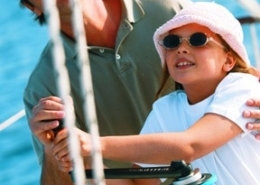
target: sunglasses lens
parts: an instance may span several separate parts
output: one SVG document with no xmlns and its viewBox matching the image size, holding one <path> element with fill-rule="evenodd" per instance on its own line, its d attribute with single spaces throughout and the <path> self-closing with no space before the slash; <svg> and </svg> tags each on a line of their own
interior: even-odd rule
<svg viewBox="0 0 260 185">
<path fill-rule="evenodd" d="M 189 39 L 185 38 L 180 38 L 179 36 L 175 35 L 169 35 L 164 38 L 162 42 L 162 44 L 165 48 L 170 49 L 174 49 L 178 47 L 182 41 L 183 39 L 188 40 L 189 44 L 194 47 L 198 47 L 203 46 L 207 43 L 208 39 L 206 34 L 199 32 L 196 33 L 192 34 Z"/>
<path fill-rule="evenodd" d="M 170 35 L 166 36 L 163 40 L 163 46 L 166 48 L 172 49 L 178 47 L 178 46 L 180 43 L 180 38 L 176 35 Z"/>
<path fill-rule="evenodd" d="M 203 33 L 195 33 L 190 37 L 189 41 L 192 46 L 197 47 L 205 45 L 207 41 L 207 36 Z"/>
</svg>

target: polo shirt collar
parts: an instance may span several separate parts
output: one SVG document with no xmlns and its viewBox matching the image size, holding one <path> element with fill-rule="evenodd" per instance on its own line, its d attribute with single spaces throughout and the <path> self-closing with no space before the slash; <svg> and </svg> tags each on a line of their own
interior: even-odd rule
<svg viewBox="0 0 260 185">
<path fill-rule="evenodd" d="M 134 23 L 140 20 L 145 14 L 144 10 L 143 9 L 139 0 L 122 0 L 123 5 L 124 4 L 126 12 L 125 11 L 126 17 L 126 18 L 130 23 Z M 61 33 L 62 41 L 63 39 L 64 48 L 65 52 L 66 60 L 69 60 L 75 58 L 77 54 L 76 46 L 74 41 L 63 33 Z M 87 46 L 87 48 L 92 48 L 89 46 Z"/>
<path fill-rule="evenodd" d="M 66 59 L 67 60 L 65 61 L 70 60 L 76 57 L 77 54 L 76 45 L 75 41 L 74 41 L 66 35 L 65 34 L 61 32 L 61 37 L 63 42 L 64 50 Z"/>
<path fill-rule="evenodd" d="M 127 18 L 129 22 L 134 23 L 141 19 L 144 15 L 145 14 L 143 9 L 139 0 L 122 0 L 123 4 L 124 2 L 126 13 L 126 18 Z"/>
</svg>

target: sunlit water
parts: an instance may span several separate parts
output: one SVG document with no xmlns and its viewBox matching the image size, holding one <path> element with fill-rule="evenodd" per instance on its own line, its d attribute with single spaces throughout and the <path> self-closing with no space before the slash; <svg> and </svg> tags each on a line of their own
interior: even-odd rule
<svg viewBox="0 0 260 185">
<path fill-rule="evenodd" d="M 25 9 L 21 9 L 17 0 L 1 0 L 0 3 L 0 112 L 0 123 L 1 123 L 24 108 L 22 100 L 23 91 L 30 73 L 36 64 L 36 62 L 47 40 L 48 36 L 46 27 L 41 27 L 35 22 L 34 22 L 32 13 Z M 29 129 L 25 117 L 24 118 L 0 132 L 0 185 L 38 185 L 39 179 L 40 169 L 31 144 L 31 139 Z"/>
</svg>

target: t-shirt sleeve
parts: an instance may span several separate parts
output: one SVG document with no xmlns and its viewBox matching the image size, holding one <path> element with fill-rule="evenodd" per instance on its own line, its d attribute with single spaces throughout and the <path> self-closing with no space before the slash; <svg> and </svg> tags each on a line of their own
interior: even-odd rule
<svg viewBox="0 0 260 185">
<path fill-rule="evenodd" d="M 140 135 L 144 134 L 157 133 L 158 133 L 160 129 L 159 127 L 159 123 L 156 116 L 154 111 L 151 111 L 148 116 L 143 127 L 140 132 Z"/>
<path fill-rule="evenodd" d="M 251 75 L 238 73 L 238 74 L 234 73 L 225 78 L 219 85 L 216 90 L 214 97 L 210 105 L 206 111 L 206 113 L 213 113 L 224 116 L 229 119 L 235 123 L 243 130 L 243 134 L 249 133 L 250 131 L 246 129 L 246 124 L 249 122 L 254 122 L 256 119 L 247 118 L 243 118 L 242 114 L 244 110 L 260 109 L 257 107 L 249 107 L 246 105 L 246 101 L 253 98 L 260 98 L 260 85 L 257 78 Z"/>
</svg>

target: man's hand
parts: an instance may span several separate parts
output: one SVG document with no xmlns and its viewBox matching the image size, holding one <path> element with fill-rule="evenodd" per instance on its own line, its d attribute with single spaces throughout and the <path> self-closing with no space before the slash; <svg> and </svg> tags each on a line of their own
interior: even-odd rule
<svg viewBox="0 0 260 185">
<path fill-rule="evenodd" d="M 59 97 L 49 96 L 51 97 L 42 98 L 38 103 L 33 109 L 29 124 L 31 131 L 39 140 L 44 146 L 44 156 L 42 164 L 41 185 L 55 185 L 59 184 L 66 185 L 72 185 L 73 183 L 69 174 L 59 170 L 59 167 L 56 161 L 55 157 L 53 153 L 53 145 L 55 138 L 55 134 L 53 130 L 58 127 L 60 123 L 59 120 L 62 120 L 64 118 L 65 114 L 63 101 Z M 69 97 L 71 101 L 71 105 L 70 105 L 73 109 L 73 103 L 71 98 Z"/>
<path fill-rule="evenodd" d="M 259 131 L 259 133 L 255 135 L 256 139 L 260 140 L 260 109 L 258 110 L 245 110 L 243 113 L 243 117 L 249 118 L 253 118 L 258 119 L 258 122 L 248 123 L 247 123 L 246 127 L 248 130 L 252 130 Z M 251 107 L 260 107 L 260 99 L 251 99 L 247 101 L 246 104 Z"/>
<path fill-rule="evenodd" d="M 59 126 L 59 120 L 63 119 L 65 115 L 64 108 L 64 106 L 61 99 L 57 97 L 51 96 L 52 97 L 42 98 L 37 105 L 33 108 L 32 112 L 32 116 L 31 116 L 29 125 L 32 133 L 39 139 L 42 144 L 46 147 L 51 145 L 54 138 L 54 134 L 53 129 Z"/>
</svg>

